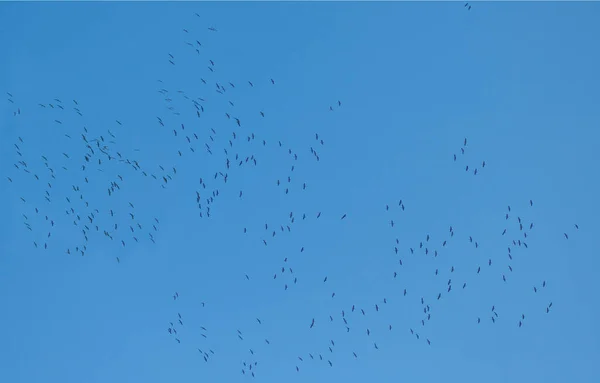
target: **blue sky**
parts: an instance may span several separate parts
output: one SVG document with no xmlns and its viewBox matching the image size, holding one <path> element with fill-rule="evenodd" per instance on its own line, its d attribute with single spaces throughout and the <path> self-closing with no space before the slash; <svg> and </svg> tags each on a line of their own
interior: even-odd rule
<svg viewBox="0 0 600 383">
<path fill-rule="evenodd" d="M 84 382 L 246 381 L 279 382 L 386 382 L 390 381 L 455 382 L 597 382 L 600 378 L 594 363 L 600 358 L 596 274 L 600 263 L 594 235 L 598 230 L 597 147 L 600 118 L 600 57 L 596 45 L 600 7 L 597 3 L 475 3 L 469 12 L 459 3 L 4 3 L 0 4 L 1 169 L 0 278 L 0 382 Z M 83 133 L 94 151 L 87 164 Z"/>
</svg>

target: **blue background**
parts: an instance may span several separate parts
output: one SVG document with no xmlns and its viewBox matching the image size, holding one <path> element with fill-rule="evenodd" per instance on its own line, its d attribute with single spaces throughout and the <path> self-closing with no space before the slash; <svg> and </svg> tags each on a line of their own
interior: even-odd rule
<svg viewBox="0 0 600 383">
<path fill-rule="evenodd" d="M 460 3 L 0 3 L 0 109 L 1 212 L 0 231 L 0 382 L 235 382 L 250 379 L 249 362 L 258 382 L 443 382 L 600 382 L 596 361 L 600 360 L 597 295 L 599 186 L 597 150 L 600 118 L 599 3 L 474 3 L 470 12 Z M 98 164 L 99 150 L 83 171 L 85 139 L 103 138 L 113 158 Z M 81 230 L 93 208 L 98 209 L 85 244 Z M 139 169 L 115 159 L 116 153 L 139 164 Z M 205 108 L 198 119 L 192 98 Z M 239 166 L 234 156 L 255 158 Z M 107 195 L 111 182 L 117 182 L 121 189 Z M 174 337 L 167 332 L 171 321 L 178 332 Z M 196 202 L 196 191 L 201 192 L 201 209 Z M 74 251 L 86 244 L 85 256 Z M 430 321 L 422 311 L 429 304 Z M 218 94 L 216 81 L 227 90 Z M 114 241 L 101 234 L 111 230 Z"/>
</svg>

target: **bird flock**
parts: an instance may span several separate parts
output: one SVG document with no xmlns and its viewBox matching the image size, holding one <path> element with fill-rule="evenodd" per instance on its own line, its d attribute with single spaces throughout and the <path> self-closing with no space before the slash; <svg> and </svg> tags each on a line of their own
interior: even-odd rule
<svg viewBox="0 0 600 383">
<path fill-rule="evenodd" d="M 14 143 L 15 166 L 6 176 L 6 182 L 14 191 L 27 190 L 36 194 L 34 198 L 19 197 L 23 228 L 31 238 L 30 246 L 40 251 L 71 256 L 87 256 L 93 247 L 120 250 L 114 261 L 117 265 L 141 242 L 155 244 L 166 239 L 160 236 L 161 218 L 149 209 L 136 209 L 136 201 L 118 197 L 133 178 L 147 179 L 149 187 L 165 189 L 179 181 L 178 164 L 210 157 L 215 168 L 202 168 L 193 190 L 183 197 L 197 212 L 198 220 L 209 220 L 219 213 L 218 205 L 234 199 L 245 201 L 245 189 L 231 190 L 231 179 L 254 176 L 265 162 L 276 160 L 290 169 L 285 173 L 277 175 L 264 187 L 276 190 L 286 199 L 290 194 L 300 195 L 312 186 L 302 172 L 309 160 L 317 164 L 327 155 L 326 134 L 316 131 L 310 145 L 302 147 L 287 144 L 273 134 L 260 129 L 261 121 L 269 118 L 268 104 L 250 114 L 235 106 L 244 102 L 237 95 L 241 87 L 249 91 L 259 87 L 267 92 L 280 86 L 274 78 L 230 80 L 211 56 L 206 44 L 219 30 L 213 26 L 198 27 L 200 15 L 196 14 L 196 26 L 182 29 L 181 35 L 186 51 L 180 54 L 164 53 L 165 65 L 176 68 L 188 59 L 201 64 L 196 85 L 201 91 L 173 90 L 165 80 L 157 80 L 157 92 L 164 106 L 155 117 L 153 130 L 157 140 L 173 143 L 177 148 L 170 153 L 171 163 L 148 163 L 139 159 L 140 149 L 118 139 L 126 124 L 117 118 L 110 127 L 99 128 L 80 122 L 87 112 L 84 101 L 55 99 L 41 101 L 37 106 L 21 105 L 16 94 L 7 91 L 6 99 L 16 120 L 27 113 L 40 115 L 48 121 L 55 137 L 70 149 L 63 152 L 54 150 L 58 145 L 47 146 L 47 152 L 39 153 L 31 145 L 31 137 L 17 136 Z M 439 316 L 436 311 L 439 302 L 451 298 L 485 278 L 499 284 L 510 284 L 512 275 L 519 273 L 518 260 L 526 256 L 535 242 L 535 224 L 531 218 L 536 207 L 532 199 L 525 199 L 520 205 L 497 212 L 504 221 L 504 229 L 496 235 L 505 250 L 502 256 L 488 251 L 492 245 L 482 243 L 469 232 L 450 224 L 444 233 L 423 233 L 420 238 L 403 238 L 398 222 L 411 206 L 410 201 L 398 198 L 394 201 L 381 201 L 381 209 L 386 218 L 380 223 L 389 227 L 389 264 L 387 277 L 399 286 L 397 291 L 386 292 L 374 301 L 340 307 L 335 302 L 339 293 L 327 274 L 318 279 L 332 303 L 329 315 L 317 316 L 307 312 L 304 325 L 294 331 L 313 331 L 320 326 L 328 334 L 315 349 L 301 351 L 290 365 L 291 373 L 300 373 L 310 362 L 333 368 L 339 358 L 358 359 L 367 347 L 385 353 L 385 341 L 393 331 L 404 332 L 427 346 L 435 347 L 435 339 L 427 329 Z M 281 244 L 296 227 L 330 217 L 329 224 L 343 224 L 353 219 L 351 207 L 344 211 L 332 211 L 325 206 L 309 211 L 300 211 L 292 203 L 282 209 L 280 222 L 265 222 L 256 217 L 253 223 L 235 228 L 236 236 L 248 238 L 266 248 L 277 242 Z M 156 336 L 169 336 L 173 343 L 196 352 L 203 363 L 210 363 L 218 354 L 219 340 L 205 324 L 189 320 L 178 303 L 187 296 L 184 291 L 172 291 L 173 316 L 165 319 L 165 330 Z M 261 352 L 268 347 L 277 348 L 277 342 L 265 335 L 269 319 L 243 318 L 245 328 L 230 328 L 230 334 L 238 339 L 247 354 L 237 367 L 242 375 L 258 379 L 261 374 Z M 294 262 L 313 250 L 306 246 L 287 250 L 271 275 L 275 288 L 285 291 L 299 287 L 303 274 L 294 271 Z M 488 170 L 485 158 L 471 158 L 467 138 L 459 137 L 454 155 L 447 159 L 475 177 Z M 488 308 L 469 320 L 473 326 L 495 325 L 502 320 L 514 323 L 515 328 L 527 327 L 528 312 L 505 318 L 501 308 L 490 302 Z M 425 263 L 434 282 L 435 294 L 424 294 L 402 284 L 403 274 Z M 408 301 L 418 304 L 418 318 L 410 325 L 397 325 L 392 313 Z M 551 299 L 545 292 L 547 280 L 531 281 L 529 292 L 546 304 L 545 313 L 550 314 L 553 308 Z M 459 262 L 454 247 L 461 242 L 467 244 L 477 256 Z M 333 97 L 330 105 L 323 105 L 324 113 L 343 113 L 345 104 Z M 205 114 L 220 115 L 220 124 L 204 124 Z M 345 337 L 361 340 L 362 348 L 349 349 Z M 564 240 L 569 240 L 580 227 L 574 223 L 571 230 L 564 232 Z M 255 277 L 246 272 L 241 278 L 251 284 Z M 210 302 L 199 302 L 200 309 L 210 311 Z M 194 123 L 182 122 L 185 118 L 193 117 Z M 371 320 L 376 316 L 381 317 L 377 324 Z"/>
</svg>

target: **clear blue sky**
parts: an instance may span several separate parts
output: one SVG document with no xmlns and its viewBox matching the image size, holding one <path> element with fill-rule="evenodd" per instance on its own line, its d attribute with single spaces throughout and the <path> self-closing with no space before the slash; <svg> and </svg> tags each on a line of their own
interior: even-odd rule
<svg viewBox="0 0 600 383">
<path fill-rule="evenodd" d="M 469 12 L 459 3 L 5 3 L 0 3 L 0 155 L 2 179 L 0 213 L 0 382 L 120 383 L 125 382 L 241 382 L 251 378 L 247 365 L 253 362 L 256 382 L 599 382 L 600 341 L 597 298 L 599 188 L 597 146 L 600 139 L 600 58 L 598 48 L 600 3 L 475 3 Z M 204 108 L 198 118 L 192 99 Z M 113 181 L 121 188 L 107 195 Z M 171 321 L 178 334 L 168 334 Z"/>
</svg>

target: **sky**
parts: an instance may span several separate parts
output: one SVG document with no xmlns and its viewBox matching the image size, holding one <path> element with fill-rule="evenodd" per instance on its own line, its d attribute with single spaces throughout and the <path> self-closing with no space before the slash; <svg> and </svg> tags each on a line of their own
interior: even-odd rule
<svg viewBox="0 0 600 383">
<path fill-rule="evenodd" d="M 0 381 L 82 383 L 227 381 L 296 382 L 598 382 L 600 350 L 596 276 L 600 263 L 594 234 L 600 230 L 596 146 L 600 139 L 600 54 L 597 48 L 599 3 L 477 2 L 468 11 L 461 2 L 367 2 L 77 3 L 1 2 L 0 7 L 0 166 L 2 177 L 0 191 Z"/>
</svg>

